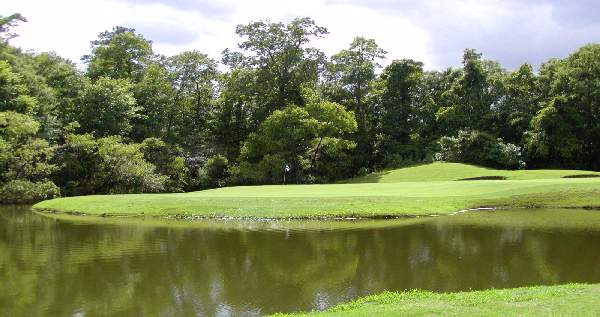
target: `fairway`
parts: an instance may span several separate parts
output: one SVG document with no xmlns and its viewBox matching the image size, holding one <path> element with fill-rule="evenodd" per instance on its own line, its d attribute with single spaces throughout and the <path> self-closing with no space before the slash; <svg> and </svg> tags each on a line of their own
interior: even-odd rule
<svg viewBox="0 0 600 317">
<path fill-rule="evenodd" d="M 584 171 L 503 171 L 487 169 L 462 164 L 444 163 L 435 163 L 427 165 L 391 171 L 377 183 L 361 183 L 314 185 L 287 185 L 241 186 L 207 190 L 189 193 L 161 194 L 102 195 L 59 198 L 35 204 L 34 209 L 47 211 L 110 215 L 140 215 L 251 218 L 308 218 L 331 217 L 371 217 L 446 214 L 469 208 L 488 207 L 600 207 L 600 178 L 560 178 L 567 175 L 592 174 Z M 507 175 L 508 180 L 490 180 L 456 181 L 461 178 L 499 175 Z M 374 176 L 367 176 L 363 180 Z"/>
</svg>

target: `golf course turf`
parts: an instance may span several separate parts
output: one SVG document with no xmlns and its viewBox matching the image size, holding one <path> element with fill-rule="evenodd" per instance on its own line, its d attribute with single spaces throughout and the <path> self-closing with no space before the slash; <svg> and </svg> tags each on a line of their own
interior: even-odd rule
<svg viewBox="0 0 600 317">
<path fill-rule="evenodd" d="M 600 285 L 569 284 L 556 286 L 539 286 L 510 289 L 449 293 L 435 293 L 427 291 L 385 292 L 381 294 L 364 297 L 348 303 L 338 305 L 322 312 L 317 312 L 290 314 L 279 314 L 275 316 L 307 316 L 330 317 L 369 316 L 598 316 L 600 312 Z"/>
<path fill-rule="evenodd" d="M 584 171 L 554 170 L 532 170 L 512 171 L 496 170 L 455 163 L 434 163 L 373 174 L 344 183 L 320 185 L 285 185 L 239 186 L 185 193 L 159 194 L 97 195 L 60 198 L 41 202 L 33 206 L 40 211 L 75 213 L 95 215 L 131 215 L 217 218 L 221 217 L 242 218 L 290 218 L 385 217 L 447 214 L 466 209 L 482 207 L 574 207 L 595 208 L 600 207 L 600 177 L 571 177 L 575 175 L 594 175 L 599 173 Z M 502 176 L 503 180 L 487 180 L 492 176 Z M 458 181 L 469 178 L 484 178 L 480 180 Z"/>
<path fill-rule="evenodd" d="M 33 208 L 43 212 L 57 212 L 58 216 L 84 219 L 77 214 L 111 216 L 160 216 L 212 218 L 316 218 L 364 217 L 368 218 L 450 214 L 465 209 L 483 207 L 559 207 L 600 208 L 600 178 L 596 172 L 567 170 L 533 170 L 511 171 L 497 170 L 456 163 L 434 163 L 418 166 L 376 173 L 334 184 L 320 185 L 276 185 L 231 187 L 187 193 L 159 194 L 103 195 L 60 198 L 41 202 Z M 456 316 L 543 316 L 547 315 L 574 316 L 596 316 L 600 314 L 600 285 L 569 284 L 554 286 L 538 286 L 510 289 L 447 293 L 438 293 L 421 290 L 401 292 L 386 292 L 365 297 L 318 312 L 282 314 L 276 316 L 429 316 L 433 315 Z M 539 224 L 546 226 L 560 225 L 565 220 L 551 218 L 551 223 Z M 86 217 L 92 221 L 103 221 L 98 217 Z M 116 217 L 110 221 L 125 221 Z M 578 211 L 564 210 L 564 214 Z M 590 224 L 577 224 L 581 228 Z M 414 218 L 409 221 L 427 220 Z"/>
</svg>

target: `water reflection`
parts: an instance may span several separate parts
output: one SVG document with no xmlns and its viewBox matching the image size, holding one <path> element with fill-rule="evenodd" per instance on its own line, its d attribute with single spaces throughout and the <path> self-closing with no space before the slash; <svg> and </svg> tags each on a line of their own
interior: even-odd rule
<svg viewBox="0 0 600 317">
<path fill-rule="evenodd" d="M 339 302 L 380 291 L 419 288 L 441 291 L 512 287 L 526 285 L 571 282 L 600 282 L 600 213 L 589 211 L 569 211 L 570 223 L 565 221 L 565 211 L 541 211 L 523 216 L 520 211 L 487 213 L 430 219 L 413 219 L 392 222 L 393 226 L 372 225 L 336 230 L 302 230 L 302 225 L 283 229 L 269 225 L 270 230 L 223 229 L 208 229 L 212 226 L 170 226 L 133 223 L 123 225 L 74 222 L 43 217 L 17 208 L 1 208 L 0 213 L 0 316 L 64 315 L 227 316 L 256 316 L 278 311 L 323 309 Z"/>
</svg>

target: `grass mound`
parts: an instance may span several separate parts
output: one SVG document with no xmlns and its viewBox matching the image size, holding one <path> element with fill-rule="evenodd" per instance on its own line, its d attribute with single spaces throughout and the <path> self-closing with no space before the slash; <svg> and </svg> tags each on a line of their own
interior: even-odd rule
<svg viewBox="0 0 600 317">
<path fill-rule="evenodd" d="M 590 175 L 596 175 L 600 176 L 600 173 L 596 172 L 573 170 L 500 170 L 459 163 L 436 162 L 427 164 L 404 168 L 373 173 L 362 177 L 353 178 L 342 183 L 385 183 L 408 182 L 450 181 L 461 179 L 482 177 L 491 175 L 502 176 L 509 180 L 555 179 L 567 176 Z"/>
</svg>

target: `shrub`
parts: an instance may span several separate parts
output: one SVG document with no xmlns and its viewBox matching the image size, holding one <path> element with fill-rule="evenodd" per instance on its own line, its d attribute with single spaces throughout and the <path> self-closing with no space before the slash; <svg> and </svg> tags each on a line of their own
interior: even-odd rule
<svg viewBox="0 0 600 317">
<path fill-rule="evenodd" d="M 12 180 L 0 186 L 0 203 L 7 204 L 23 204 L 32 203 L 60 196 L 59 188 L 52 182 L 48 180 L 36 182 L 32 182 L 27 180 Z"/>
<path fill-rule="evenodd" d="M 227 158 L 223 155 L 217 154 L 207 160 L 205 164 L 202 166 L 198 172 L 199 182 L 202 187 L 207 188 L 216 187 L 220 187 L 225 186 L 228 177 L 228 173 L 229 163 Z"/>
<path fill-rule="evenodd" d="M 133 143 L 129 144 L 124 143 L 123 139 L 117 136 L 113 136 L 96 139 L 92 134 L 76 135 L 71 134 L 66 136 L 66 144 L 60 148 L 57 158 L 59 162 L 63 162 L 63 166 L 56 178 L 56 182 L 62 186 L 64 192 L 68 195 L 139 193 L 148 192 L 159 192 L 165 190 L 165 186 L 169 178 L 157 172 L 153 164 L 145 160 L 141 144 Z"/>
<path fill-rule="evenodd" d="M 116 136 L 112 136 L 98 139 L 98 147 L 97 154 L 100 158 L 99 171 L 95 176 L 98 182 L 98 189 L 111 194 L 150 192 L 159 192 L 164 190 L 168 177 L 157 173 L 155 166 L 144 159 L 144 155 L 141 151 L 141 145 L 133 143 L 129 144 L 123 143 L 121 138 Z"/>
<path fill-rule="evenodd" d="M 435 158 L 439 160 L 454 162 L 468 163 L 497 168 L 505 168 L 512 169 L 523 168 L 525 165 L 521 158 L 521 148 L 511 143 L 504 143 L 502 139 L 494 137 L 487 133 L 474 130 L 476 131 L 460 131 L 456 137 L 443 137 L 439 140 L 440 152 L 436 153 Z"/>
<path fill-rule="evenodd" d="M 168 144 L 160 139 L 156 138 L 146 138 L 141 144 L 140 149 L 144 155 L 144 159 L 152 164 L 156 167 L 156 172 L 169 177 L 165 184 L 165 190 L 171 192 L 181 192 L 188 188 L 190 175 L 190 171 L 185 159 L 182 155 L 182 149 L 178 146 Z"/>
<path fill-rule="evenodd" d="M 239 167 L 239 179 L 242 184 L 279 184 L 283 182 L 283 168 L 286 164 L 286 162 L 280 155 L 274 154 L 268 154 L 262 157 L 258 163 L 242 162 Z M 291 181 L 296 171 L 295 166 L 292 166 L 292 171 L 286 175 L 288 184 Z"/>
</svg>

